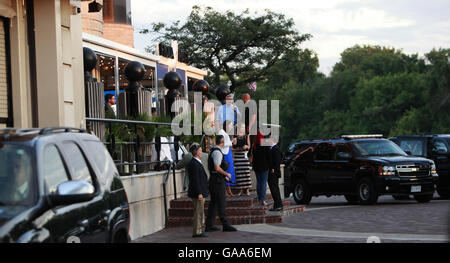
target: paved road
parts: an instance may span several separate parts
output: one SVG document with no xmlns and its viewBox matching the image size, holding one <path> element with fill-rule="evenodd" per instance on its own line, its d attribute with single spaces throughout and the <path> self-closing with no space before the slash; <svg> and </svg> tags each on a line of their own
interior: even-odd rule
<svg viewBox="0 0 450 263">
<path fill-rule="evenodd" d="M 389 196 L 381 196 L 377 205 L 371 206 L 348 205 L 343 197 L 323 197 L 313 198 L 311 204 L 307 207 L 306 212 L 297 214 L 284 218 L 281 224 L 238 225 L 239 232 L 227 233 L 220 232 L 208 233 L 209 238 L 191 239 L 192 228 L 188 227 L 166 229 L 146 237 L 137 240 L 134 242 L 165 242 L 188 243 L 207 242 L 244 243 L 248 242 L 265 243 L 287 242 L 291 243 L 312 242 L 365 242 L 369 236 L 378 236 L 382 242 L 448 242 L 450 211 L 450 200 L 440 200 L 436 197 L 432 202 L 423 204 L 417 203 L 414 199 L 398 201 Z"/>
</svg>

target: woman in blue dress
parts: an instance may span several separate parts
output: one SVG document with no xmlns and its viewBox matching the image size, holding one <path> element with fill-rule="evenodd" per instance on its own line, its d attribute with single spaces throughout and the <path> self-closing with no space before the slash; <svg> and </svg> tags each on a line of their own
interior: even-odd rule
<svg viewBox="0 0 450 263">
<path fill-rule="evenodd" d="M 229 135 L 232 131 L 234 127 L 233 122 L 227 121 L 226 122 L 226 131 L 222 129 L 219 130 L 218 135 L 220 135 L 224 136 L 224 141 L 225 143 L 222 149 L 221 149 L 224 156 L 225 161 L 228 162 L 229 166 L 227 170 L 225 171 L 230 174 L 231 174 L 231 178 L 229 182 L 226 183 L 226 189 L 227 197 L 231 197 L 235 195 L 233 195 L 231 190 L 231 186 L 233 186 L 236 184 L 236 180 L 235 171 L 232 153 L 231 149 L 232 145 L 232 142 Z"/>
</svg>

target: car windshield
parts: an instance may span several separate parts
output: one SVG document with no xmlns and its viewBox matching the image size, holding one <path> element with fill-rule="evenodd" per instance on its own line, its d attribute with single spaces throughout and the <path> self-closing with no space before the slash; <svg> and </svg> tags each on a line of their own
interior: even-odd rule
<svg viewBox="0 0 450 263">
<path fill-rule="evenodd" d="M 0 206 L 30 206 L 33 202 L 34 197 L 33 184 L 33 166 L 30 147 L 14 144 L 8 144 L 0 142 Z"/>
<path fill-rule="evenodd" d="M 354 147 L 361 156 L 407 156 L 407 154 L 398 146 L 394 143 L 390 141 L 386 140 L 365 140 L 363 141 L 355 141 L 351 143 Z"/>
</svg>

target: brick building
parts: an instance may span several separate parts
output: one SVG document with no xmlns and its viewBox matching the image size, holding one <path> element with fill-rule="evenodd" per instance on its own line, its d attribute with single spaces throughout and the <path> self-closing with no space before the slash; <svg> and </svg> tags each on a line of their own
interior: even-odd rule
<svg viewBox="0 0 450 263">
<path fill-rule="evenodd" d="M 83 32 L 104 38 L 127 46 L 134 47 L 134 27 L 132 26 L 131 13 L 131 0 L 95 0 L 98 3 L 104 6 L 100 12 L 89 12 L 89 5 L 93 2 L 87 1 L 82 2 L 82 24 Z"/>
</svg>

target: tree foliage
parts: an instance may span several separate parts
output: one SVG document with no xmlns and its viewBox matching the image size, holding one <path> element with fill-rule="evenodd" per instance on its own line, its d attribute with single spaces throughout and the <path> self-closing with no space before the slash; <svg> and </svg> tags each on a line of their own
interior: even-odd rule
<svg viewBox="0 0 450 263">
<path fill-rule="evenodd" d="M 295 58 L 281 61 L 269 73 L 265 82 L 259 86 L 254 96 L 257 100 L 267 98 L 280 100 L 280 120 L 282 127 L 282 146 L 286 147 L 291 142 L 306 138 L 333 137 L 345 134 L 359 134 L 380 133 L 386 136 L 419 133 L 450 133 L 450 49 L 434 49 L 421 58 L 417 55 L 406 55 L 400 50 L 377 46 L 362 46 L 356 45 L 345 50 L 341 55 L 340 61 L 336 64 L 328 78 L 316 72 L 318 65 L 314 61 L 314 53 L 309 53 L 309 59 L 306 59 L 308 52 L 304 52 Z"/>
<path fill-rule="evenodd" d="M 192 65 L 209 70 L 210 75 L 208 80 L 214 85 L 220 84 L 222 75 L 230 81 L 230 87 L 232 91 L 239 87 L 247 86 L 251 82 L 264 80 L 269 70 L 278 62 L 287 57 L 290 52 L 294 52 L 299 49 L 299 45 L 310 38 L 310 34 L 300 34 L 294 27 L 294 22 L 283 15 L 267 10 L 262 14 L 251 15 L 249 9 L 237 14 L 232 11 L 219 12 L 210 7 L 204 7 L 194 6 L 184 25 L 178 21 L 170 25 L 159 23 L 153 24 L 151 31 L 160 33 L 159 41 L 167 43 L 172 40 L 177 40 L 179 44 L 179 49 L 184 51 Z M 150 33 L 149 29 L 140 31 L 144 33 Z"/>
</svg>

